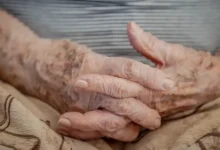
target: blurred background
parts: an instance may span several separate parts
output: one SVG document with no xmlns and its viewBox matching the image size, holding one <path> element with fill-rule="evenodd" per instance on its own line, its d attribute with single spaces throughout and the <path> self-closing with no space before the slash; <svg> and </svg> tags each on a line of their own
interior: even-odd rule
<svg viewBox="0 0 220 150">
<path fill-rule="evenodd" d="M 213 52 L 220 47 L 220 0 L 0 0 L 0 4 L 1 8 L 5 9 L 17 16 L 19 18 L 38 34 L 44 37 L 55 38 L 68 38 L 86 45 L 95 51 L 110 56 L 120 56 L 132 58 L 146 63 L 150 63 L 145 58 L 140 56 L 129 44 L 126 32 L 127 22 L 134 21 L 140 25 L 145 30 L 168 42 L 178 43 L 201 50 L 205 50 Z"/>
</svg>

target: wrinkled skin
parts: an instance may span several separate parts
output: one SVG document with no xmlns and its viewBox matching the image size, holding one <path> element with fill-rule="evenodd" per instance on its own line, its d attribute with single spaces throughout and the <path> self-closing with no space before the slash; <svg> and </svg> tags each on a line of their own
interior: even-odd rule
<svg viewBox="0 0 220 150">
<path fill-rule="evenodd" d="M 90 139 L 105 136 L 124 141 L 132 141 L 138 134 L 140 127 L 139 125 L 149 129 L 154 129 L 160 126 L 160 116 L 158 112 L 163 116 L 167 116 L 183 110 L 190 109 L 199 105 L 218 96 L 218 79 L 218 67 L 217 69 L 218 60 L 214 57 L 210 56 L 207 63 L 205 61 L 201 61 L 203 56 L 192 50 L 192 54 L 186 54 L 184 48 L 174 45 L 168 46 L 160 43 L 152 37 L 148 39 L 149 35 L 145 37 L 142 31 L 138 30 L 134 27 L 128 25 L 128 35 L 133 46 L 140 52 L 157 63 L 159 70 L 130 59 L 114 57 L 108 57 L 94 53 L 86 47 L 67 40 L 53 40 L 40 38 L 29 29 L 13 17 L 8 15 L 4 12 L 0 10 L 0 54 L 1 58 L 0 63 L 0 78 L 10 83 L 22 91 L 30 95 L 35 96 L 43 100 L 61 112 L 72 111 L 64 114 L 60 117 L 58 132 L 81 139 Z M 199 77 L 197 72 L 204 74 L 203 70 L 210 67 L 199 67 L 210 63 L 211 60 L 212 63 L 207 75 L 208 81 L 197 84 Z M 177 50 L 179 54 L 184 50 L 184 54 L 176 55 L 170 54 L 169 50 Z M 172 89 L 174 84 L 170 78 L 176 81 L 177 88 Z M 193 80 L 191 73 L 197 70 L 196 75 Z M 183 88 L 178 84 L 183 80 Z M 181 63 L 186 65 L 180 67 L 177 65 Z M 189 84 L 185 81 L 197 81 Z M 186 63 L 186 61 L 191 62 L 189 67 Z M 207 93 L 208 89 L 212 92 Z M 159 44 L 160 48 L 156 48 Z M 180 58 L 184 55 L 184 59 Z M 180 68 L 175 69 L 175 66 Z M 153 54 L 151 50 L 155 51 Z M 180 72 L 183 70 L 187 72 Z M 171 91 L 164 91 L 171 89 Z M 187 86 L 183 89 L 186 84 Z"/>
<path fill-rule="evenodd" d="M 220 94 L 220 79 L 219 81 L 220 73 L 220 61 L 219 57 L 212 56 L 210 53 L 199 51 L 176 44 L 171 44 L 160 40 L 153 36 L 149 33 L 145 32 L 138 26 L 134 23 L 130 23 L 128 26 L 128 36 L 131 43 L 134 48 L 148 59 L 152 60 L 161 71 L 167 74 L 169 78 L 176 82 L 175 86 L 176 87 L 168 91 L 161 91 L 149 90 L 145 88 L 136 88 L 133 97 L 134 97 L 140 100 L 151 108 L 156 109 L 160 114 L 160 115 L 166 119 L 173 118 L 177 118 L 181 116 L 192 114 L 195 112 L 196 108 L 203 104 L 216 99 Z M 108 94 L 110 89 L 109 84 L 105 84 L 100 78 L 95 75 L 79 77 L 81 81 L 82 80 L 86 81 L 89 86 L 82 88 L 91 91 L 99 92 Z M 73 120 L 75 119 L 74 114 L 70 112 L 65 114 L 60 118 L 68 118 L 71 122 L 72 127 L 66 128 L 65 133 L 71 133 L 68 135 L 76 137 L 80 134 L 78 131 L 78 135 L 76 135 L 70 131 L 74 131 L 75 125 Z M 123 109 L 127 111 L 133 110 L 130 115 L 137 115 L 140 110 L 127 101 L 129 107 Z M 84 139 L 88 138 L 89 132 L 87 135 L 84 130 L 80 138 Z M 114 112 L 114 107 L 119 104 L 115 103 L 112 107 L 110 111 Z M 149 116 L 144 116 L 142 120 L 147 120 Z M 114 78 L 110 78 L 112 79 L 108 82 L 113 82 Z M 103 135 L 97 135 L 96 133 L 96 138 Z"/>
<path fill-rule="evenodd" d="M 134 48 L 138 50 L 142 54 L 154 62 L 157 66 L 159 68 L 171 78 L 176 84 L 174 88 L 168 92 L 158 92 L 150 91 L 150 94 L 147 92 L 141 93 L 139 99 L 145 99 L 146 95 L 151 95 L 147 102 L 150 107 L 155 109 L 159 111 L 162 116 L 166 116 L 171 115 L 179 111 L 184 110 L 191 109 L 196 107 L 207 102 L 215 99 L 219 96 L 220 92 L 220 79 L 219 81 L 220 73 L 220 58 L 213 56 L 207 52 L 197 51 L 193 49 L 184 47 L 180 45 L 174 44 L 170 44 L 160 40 L 150 34 L 143 31 L 134 23 L 130 23 L 128 27 L 128 33 L 130 41 Z"/>
<path fill-rule="evenodd" d="M 108 57 L 94 53 L 86 47 L 68 40 L 55 40 L 40 38 L 27 27 L 12 16 L 1 10 L 0 11 L 0 65 L 0 76 L 4 81 L 8 82 L 27 94 L 40 98 L 61 112 L 74 111 L 75 113 L 74 117 L 79 117 L 75 125 L 76 129 L 83 129 L 87 131 L 99 131 L 104 135 L 117 139 L 127 141 L 135 138 L 138 133 L 139 127 L 130 122 L 130 120 L 150 129 L 154 129 L 160 126 L 160 117 L 157 111 L 149 107 L 137 99 L 133 97 L 139 89 L 146 87 L 156 90 L 167 90 L 172 88 L 174 84 L 163 72 L 159 70 L 130 59 L 114 57 Z M 86 74 L 95 75 L 101 79 L 109 85 L 108 92 L 110 93 L 100 92 L 101 93 L 87 91 L 78 87 L 87 87 L 85 82 L 76 79 L 80 76 L 86 77 Z M 136 106 L 139 111 L 136 115 L 133 115 L 131 106 Z M 68 124 L 68 120 L 60 120 L 58 124 Z M 113 82 L 108 82 L 110 78 L 114 78 Z M 126 130 L 131 127 L 134 130 Z M 148 116 L 148 119 L 141 119 Z M 152 85 L 152 80 L 156 81 Z M 96 109 L 102 108 L 101 111 Z M 82 113 L 84 113 L 82 118 Z"/>
</svg>

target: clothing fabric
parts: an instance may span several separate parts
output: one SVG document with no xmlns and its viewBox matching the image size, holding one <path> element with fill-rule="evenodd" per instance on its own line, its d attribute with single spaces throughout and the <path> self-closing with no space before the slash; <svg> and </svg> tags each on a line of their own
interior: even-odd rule
<svg viewBox="0 0 220 150">
<path fill-rule="evenodd" d="M 136 21 L 141 27 L 162 39 L 171 42 L 178 43 L 204 50 L 213 51 L 220 46 L 220 0 L 119 0 L 37 0 L 0 0 L 0 6 L 13 14 L 28 25 L 40 36 L 52 38 L 68 38 L 79 42 L 88 46 L 98 53 L 102 53 L 111 56 L 123 56 L 146 62 L 146 59 L 140 56 L 133 50 L 129 44 L 126 33 L 126 24 L 131 21 Z M 154 131 L 148 132 L 138 141 L 133 143 L 125 143 L 109 140 L 105 140 L 101 139 L 89 141 L 82 141 L 60 135 L 55 132 L 60 114 L 55 110 L 40 100 L 23 94 L 8 84 L 0 81 L 0 150 L 20 149 L 29 150 L 33 149 L 46 150 L 84 150 L 184 150 L 220 150 L 220 99 L 217 99 L 200 107 L 188 116 L 183 117 L 179 117 L 163 123 L 162 127 Z"/>
<path fill-rule="evenodd" d="M 220 47 L 220 0 L 0 0 L 0 6 L 12 13 L 39 35 L 51 38 L 66 38 L 71 39 L 92 48 L 96 52 L 111 56 L 124 56 L 144 62 L 148 62 L 145 58 L 141 57 L 130 45 L 127 37 L 126 30 L 127 23 L 131 21 L 135 21 L 145 30 L 150 32 L 165 41 L 182 44 L 191 47 L 212 52 L 218 47 Z"/>
<path fill-rule="evenodd" d="M 144 137 L 135 143 L 125 143 L 100 139 L 89 141 L 82 141 L 62 136 L 55 132 L 57 126 L 57 122 L 60 114 L 48 105 L 38 99 L 24 95 L 10 85 L 0 81 L 0 150 L 7 150 L 15 149 L 24 150 L 220 150 L 220 99 L 216 99 L 216 100 L 206 104 L 196 110 L 193 115 L 172 120 L 164 123 L 161 128 L 147 133 Z"/>
</svg>

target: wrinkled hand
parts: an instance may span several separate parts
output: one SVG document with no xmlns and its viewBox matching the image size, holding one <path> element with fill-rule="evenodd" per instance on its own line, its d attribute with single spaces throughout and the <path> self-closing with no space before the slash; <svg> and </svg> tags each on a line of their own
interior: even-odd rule
<svg viewBox="0 0 220 150">
<path fill-rule="evenodd" d="M 166 116 L 174 114 L 179 111 L 183 111 L 195 108 L 200 105 L 212 100 L 216 99 L 220 94 L 219 90 L 220 86 L 220 82 L 219 78 L 220 74 L 220 58 L 213 56 L 207 52 L 199 51 L 176 44 L 171 44 L 160 40 L 153 36 L 149 33 L 143 31 L 135 23 L 131 23 L 128 27 L 128 35 L 131 43 L 135 49 L 147 58 L 154 62 L 160 70 L 166 74 L 176 83 L 175 88 L 167 92 L 162 92 L 148 91 L 143 92 L 140 95 L 139 99 L 144 100 L 148 95 L 148 102 L 145 103 L 152 108 L 154 108 L 159 111 L 162 116 Z"/>
<path fill-rule="evenodd" d="M 74 133 L 73 131 L 69 134 L 74 137 L 80 138 L 79 130 L 88 131 L 92 134 L 85 133 L 86 138 L 93 138 L 97 135 L 103 135 L 124 141 L 129 141 L 133 139 L 138 135 L 139 127 L 133 123 L 129 123 L 132 121 L 146 128 L 153 129 L 160 127 L 160 116 L 156 110 L 152 109 L 134 97 L 146 87 L 153 89 L 162 91 L 172 88 L 174 84 L 163 72 L 155 68 L 152 68 L 139 62 L 130 59 L 117 57 L 108 57 L 94 53 L 84 46 L 68 41 L 53 41 L 44 39 L 40 42 L 43 48 L 40 52 L 38 52 L 36 65 L 38 76 L 39 87 L 40 95 L 45 95 L 44 99 L 49 100 L 49 103 L 62 112 L 71 111 L 75 111 L 70 115 L 71 119 L 67 119 L 66 114 L 62 116 L 63 118 L 59 120 L 59 132 L 64 134 L 64 131 L 74 124 Z M 99 84 L 95 87 L 103 91 L 97 92 L 92 92 L 82 89 L 91 86 L 83 79 L 83 77 L 95 77 Z M 108 84 L 108 88 L 104 87 Z M 76 81 L 79 76 L 80 78 Z M 100 131 L 99 133 L 95 131 Z"/>
<path fill-rule="evenodd" d="M 136 99 L 132 98 L 135 93 L 139 89 L 146 87 L 159 90 L 169 89 L 173 87 L 173 82 L 169 79 L 159 70 L 130 59 L 112 57 L 108 57 L 94 53 L 86 47 L 67 40 L 54 40 L 41 38 L 32 31 L 17 19 L 3 10 L 0 10 L 0 79 L 9 83 L 28 95 L 34 96 L 48 103 L 61 112 L 71 111 L 75 111 L 75 115 L 78 125 L 74 126 L 88 131 L 101 131 L 102 134 L 113 138 L 124 140 L 131 140 L 137 135 L 139 127 L 134 125 L 133 123 L 129 124 L 130 120 L 150 129 L 154 129 L 160 126 L 160 117 L 157 111 L 151 109 Z M 77 77 L 89 74 L 99 74 L 99 78 L 108 81 L 115 76 L 114 82 L 106 83 L 111 87 L 107 89 L 103 89 L 107 94 L 102 94 L 86 91 L 76 87 L 86 87 L 87 85 L 84 81 L 76 80 Z M 134 106 L 140 110 L 135 116 L 130 112 L 135 111 L 129 106 Z M 59 123 L 68 125 L 68 120 L 60 120 Z M 149 116 L 148 120 L 142 120 L 145 116 Z M 155 84 L 151 84 L 151 80 L 155 80 Z M 133 128 L 133 130 L 127 130 L 123 130 L 127 128 Z M 114 113 L 109 112 L 114 108 Z M 118 106 L 114 107 L 117 102 Z M 147 73 L 149 76 L 145 77 Z"/>
<path fill-rule="evenodd" d="M 220 71 L 220 59 L 206 52 L 199 51 L 176 44 L 171 44 L 160 40 L 153 36 L 149 33 L 145 32 L 138 26 L 134 23 L 130 23 L 128 26 L 128 33 L 129 39 L 133 47 L 139 52 L 147 58 L 154 62 L 159 69 L 166 74 L 171 79 L 176 83 L 175 87 L 171 90 L 167 91 L 160 91 L 152 90 L 144 88 L 139 88 L 135 86 L 134 91 L 135 91 L 133 97 L 134 97 L 140 100 L 148 106 L 155 109 L 164 117 L 174 115 L 179 112 L 184 112 L 188 110 L 192 110 L 203 104 L 216 98 L 220 95 L 219 91 L 220 79 L 219 81 Z M 107 80 L 102 79 L 97 75 L 87 75 L 79 77 L 79 80 L 83 80 L 87 83 L 87 87 L 82 87 L 84 90 L 93 91 L 106 94 L 110 94 L 107 89 L 112 89 L 109 83 L 113 83 L 116 79 L 112 77 L 111 79 Z M 112 105 L 110 109 L 105 107 L 104 108 L 110 110 L 108 111 L 114 112 L 118 105 L 117 101 L 111 101 Z M 63 115 L 61 118 L 65 117 L 71 120 L 75 117 L 71 112 Z M 130 107 L 137 111 L 131 111 L 130 114 L 136 114 L 140 110 L 134 106 L 130 102 Z M 148 120 L 149 115 L 142 119 L 144 120 Z M 72 128 L 76 125 L 72 122 Z M 150 81 L 154 84 L 154 79 Z M 73 129 L 69 128 L 70 132 Z M 83 131 L 84 135 L 88 132 L 84 132 Z M 126 129 L 127 132 L 130 129 Z M 101 136 L 100 134 L 95 136 Z M 116 95 L 112 95 L 116 97 Z"/>
</svg>

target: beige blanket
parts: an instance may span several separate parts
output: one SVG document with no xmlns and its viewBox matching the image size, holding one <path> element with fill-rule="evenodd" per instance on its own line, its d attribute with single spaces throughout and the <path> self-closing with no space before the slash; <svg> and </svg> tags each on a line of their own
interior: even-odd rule
<svg viewBox="0 0 220 150">
<path fill-rule="evenodd" d="M 11 86 L 0 81 L 0 150 L 9 150 L 13 149 L 20 150 L 123 150 L 196 150 L 220 150 L 220 98 L 199 108 L 193 115 L 164 123 L 162 127 L 154 131 L 147 133 L 142 139 L 135 143 L 123 143 L 111 141 L 105 141 L 101 139 L 90 141 L 80 141 L 75 139 L 62 136 L 55 132 L 58 118 L 60 114 L 55 110 L 46 104 L 35 98 L 24 95 Z"/>
</svg>

